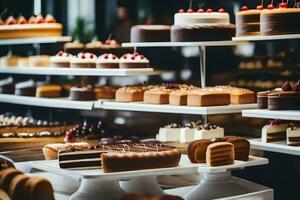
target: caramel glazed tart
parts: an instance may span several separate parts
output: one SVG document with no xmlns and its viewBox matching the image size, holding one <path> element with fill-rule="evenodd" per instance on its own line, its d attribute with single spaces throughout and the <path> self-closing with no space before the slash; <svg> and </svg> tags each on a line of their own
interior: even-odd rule
<svg viewBox="0 0 300 200">
<path fill-rule="evenodd" d="M 59 165 L 61 168 L 76 169 L 80 169 L 103 168 L 104 173 L 110 172 L 114 172 L 136 170 L 156 168 L 176 167 L 179 163 L 181 155 L 181 152 L 176 148 L 171 146 L 160 144 L 136 143 L 125 143 L 127 144 L 99 145 L 95 146 L 97 147 L 85 148 L 74 148 L 62 150 L 58 152 Z"/>
</svg>

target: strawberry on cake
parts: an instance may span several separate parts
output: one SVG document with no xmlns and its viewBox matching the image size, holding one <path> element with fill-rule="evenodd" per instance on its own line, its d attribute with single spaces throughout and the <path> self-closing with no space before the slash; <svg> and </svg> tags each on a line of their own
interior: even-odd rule
<svg viewBox="0 0 300 200">
<path fill-rule="evenodd" d="M 149 61 L 148 59 L 144 57 L 145 56 L 136 52 L 132 53 L 134 54 L 128 53 L 126 54 L 121 57 L 119 63 L 120 68 L 148 68 L 149 66 Z"/>
<path fill-rule="evenodd" d="M 96 62 L 96 67 L 99 68 L 119 68 L 119 59 L 116 55 L 112 54 L 108 54 L 106 53 L 98 57 L 97 61 Z"/>
<path fill-rule="evenodd" d="M 70 62 L 70 67 L 73 68 L 94 68 L 96 67 L 96 63 L 97 57 L 95 54 L 89 53 L 82 53 L 84 52 L 80 53 L 75 57 L 72 58 Z"/>
</svg>

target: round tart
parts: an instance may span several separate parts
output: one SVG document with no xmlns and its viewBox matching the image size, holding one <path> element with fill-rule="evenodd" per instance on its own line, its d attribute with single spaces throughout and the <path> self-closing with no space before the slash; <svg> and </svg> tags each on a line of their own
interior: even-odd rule
<svg viewBox="0 0 300 200">
<path fill-rule="evenodd" d="M 120 68 L 148 68 L 149 66 L 149 61 L 148 59 L 144 57 L 145 56 L 136 52 L 132 54 L 129 53 L 124 55 L 120 58 L 119 64 Z"/>
<path fill-rule="evenodd" d="M 104 54 L 98 57 L 98 58 L 96 62 L 96 67 L 99 68 L 119 68 L 119 59 L 116 55 L 112 54 L 106 54 L 108 53 Z"/>
<path fill-rule="evenodd" d="M 96 67 L 96 63 L 97 57 L 95 54 L 89 53 L 79 53 L 77 56 L 72 58 L 70 62 L 70 67 L 73 68 L 94 68 Z"/>
<path fill-rule="evenodd" d="M 61 67 L 66 68 L 70 67 L 70 62 L 73 56 L 70 54 L 66 52 L 61 51 L 59 52 L 54 56 L 51 56 L 50 58 L 50 62 L 52 67 Z"/>
</svg>

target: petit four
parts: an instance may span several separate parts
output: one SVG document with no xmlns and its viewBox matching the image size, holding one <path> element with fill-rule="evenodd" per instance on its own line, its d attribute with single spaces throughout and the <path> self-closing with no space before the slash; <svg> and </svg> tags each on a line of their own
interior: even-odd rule
<svg viewBox="0 0 300 200">
<path fill-rule="evenodd" d="M 157 139 L 162 142 L 178 142 L 180 139 L 181 126 L 175 123 L 173 123 L 159 129 L 158 137 Z"/>
<path fill-rule="evenodd" d="M 73 56 L 70 54 L 66 52 L 60 51 L 54 56 L 51 56 L 50 58 L 50 62 L 52 67 L 61 67 L 66 68 L 70 67 L 70 62 Z"/>
<path fill-rule="evenodd" d="M 201 121 L 197 121 L 199 122 L 193 122 L 185 124 L 180 130 L 180 143 L 186 143 L 194 141 L 195 136 L 195 132 L 198 127 L 201 126 Z"/>
<path fill-rule="evenodd" d="M 175 105 L 179 106 L 182 105 L 187 105 L 187 102 L 188 90 L 176 90 L 169 93 L 169 104 L 171 105 Z"/>
<path fill-rule="evenodd" d="M 216 166 L 229 165 L 234 163 L 234 145 L 228 142 L 218 142 L 216 143 L 215 143 L 208 145 L 206 153 L 206 162 L 208 165 L 209 166 Z"/>
<path fill-rule="evenodd" d="M 221 137 L 224 137 L 224 129 L 219 127 L 215 125 L 205 124 L 207 125 L 204 125 L 198 126 L 194 132 L 194 140 L 205 139 L 209 139 Z"/>
<path fill-rule="evenodd" d="M 287 144 L 290 146 L 300 146 L 300 128 L 296 127 L 291 127 L 286 130 L 287 138 Z"/>
<path fill-rule="evenodd" d="M 264 143 L 271 142 L 285 140 L 286 140 L 286 131 L 288 127 L 288 125 L 287 123 L 283 123 L 279 120 L 272 120 L 269 125 L 265 125 L 262 129 L 262 142 L 266 142 Z"/>
<path fill-rule="evenodd" d="M 95 93 L 93 88 L 89 86 L 85 86 L 87 87 L 72 87 L 70 90 L 69 98 L 70 100 L 79 101 L 90 101 L 95 100 Z"/>
<path fill-rule="evenodd" d="M 142 87 L 122 87 L 124 88 L 119 88 L 116 92 L 116 101 L 119 102 L 134 102 L 143 101 L 143 99 L 144 93 L 146 88 Z"/>
<path fill-rule="evenodd" d="M 106 54 L 108 53 L 104 54 L 98 57 L 98 58 L 96 62 L 96 67 L 99 68 L 119 68 L 119 59 L 116 55 L 112 54 Z"/>
<path fill-rule="evenodd" d="M 71 59 L 70 63 L 70 67 L 73 68 L 94 68 L 96 67 L 96 63 L 97 57 L 95 54 L 89 53 L 79 53 L 79 54 Z"/>
<path fill-rule="evenodd" d="M 136 25 L 132 27 L 131 26 L 130 41 L 133 42 L 169 42 L 170 40 L 170 26 L 166 25 Z"/>
<path fill-rule="evenodd" d="M 119 67 L 122 68 L 148 68 L 150 64 L 149 65 L 149 60 L 143 55 L 136 52 L 134 53 L 128 53 L 122 56 L 119 60 Z"/>
<path fill-rule="evenodd" d="M 61 93 L 62 89 L 60 85 L 50 84 L 45 84 L 47 85 L 42 85 L 37 87 L 36 90 L 36 97 L 40 97 L 51 98 L 60 97 L 61 95 Z"/>
<path fill-rule="evenodd" d="M 169 104 L 169 97 L 170 89 L 166 89 L 154 88 L 155 89 L 150 89 L 144 92 L 144 103 L 149 104 Z"/>
</svg>

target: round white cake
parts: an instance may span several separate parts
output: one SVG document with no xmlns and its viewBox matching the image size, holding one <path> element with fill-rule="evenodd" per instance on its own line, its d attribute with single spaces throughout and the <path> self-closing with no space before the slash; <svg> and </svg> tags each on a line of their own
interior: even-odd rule
<svg viewBox="0 0 300 200">
<path fill-rule="evenodd" d="M 230 24 L 230 20 L 229 15 L 228 13 L 214 12 L 209 12 L 211 13 L 205 12 L 207 13 L 176 13 L 174 16 L 174 24 L 177 25 L 186 25 L 205 24 Z"/>
</svg>

